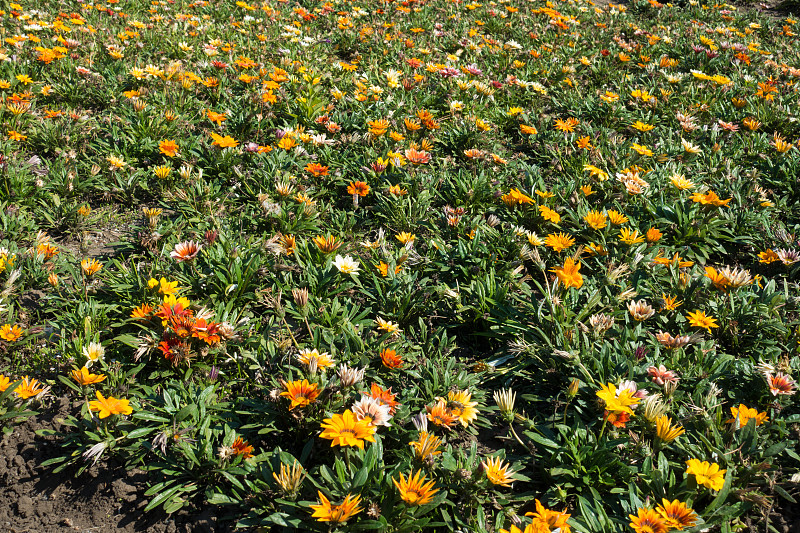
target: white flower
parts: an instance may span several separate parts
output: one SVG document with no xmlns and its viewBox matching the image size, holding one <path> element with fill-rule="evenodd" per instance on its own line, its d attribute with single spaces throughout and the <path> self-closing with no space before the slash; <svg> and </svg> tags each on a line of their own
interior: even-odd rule
<svg viewBox="0 0 800 533">
<path fill-rule="evenodd" d="M 360 401 L 353 403 L 352 410 L 357 420 L 368 418 L 374 426 L 390 426 L 389 421 L 392 417 L 389 406 L 381 404 L 379 400 L 362 394 Z"/>
<path fill-rule="evenodd" d="M 693 154 L 698 154 L 702 152 L 701 148 L 684 139 L 681 139 L 681 143 L 683 148 L 686 153 Z"/>
<path fill-rule="evenodd" d="M 103 360 L 105 352 L 104 347 L 99 343 L 92 342 L 88 346 L 84 347 L 82 352 L 87 360 L 85 366 L 89 368 L 95 363 Z"/>
<path fill-rule="evenodd" d="M 360 267 L 358 262 L 354 260 L 351 256 L 345 256 L 337 255 L 333 263 L 340 272 L 347 274 L 353 274 L 357 275 Z"/>
</svg>

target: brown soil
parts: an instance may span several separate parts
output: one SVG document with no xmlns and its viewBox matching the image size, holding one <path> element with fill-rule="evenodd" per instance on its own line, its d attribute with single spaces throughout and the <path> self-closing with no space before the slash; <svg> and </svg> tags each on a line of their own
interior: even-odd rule
<svg viewBox="0 0 800 533">
<path fill-rule="evenodd" d="M 50 468 L 40 466 L 42 462 L 59 454 L 59 444 L 52 438 L 39 437 L 34 432 L 40 428 L 59 429 L 59 420 L 73 408 L 65 398 L 51 409 L 14 427 L 13 432 L 0 438 L 0 532 L 20 533 L 81 532 L 89 533 L 134 532 L 174 533 L 232 531 L 230 524 L 217 524 L 218 508 L 208 508 L 199 513 L 178 512 L 168 517 L 161 512 L 143 513 L 149 499 L 143 495 L 148 485 L 145 471 L 127 471 L 115 462 L 100 462 L 78 478 L 68 469 L 55 475 Z"/>
</svg>

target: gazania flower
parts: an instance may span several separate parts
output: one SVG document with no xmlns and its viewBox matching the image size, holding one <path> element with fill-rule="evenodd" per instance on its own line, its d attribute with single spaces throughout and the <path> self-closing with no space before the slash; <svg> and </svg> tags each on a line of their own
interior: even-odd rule
<svg viewBox="0 0 800 533">
<path fill-rule="evenodd" d="M 390 369 L 399 368 L 403 363 L 402 357 L 398 356 L 396 351 L 390 348 L 386 348 L 381 351 L 380 355 L 383 365 Z"/>
<path fill-rule="evenodd" d="M 542 217 L 546 220 L 552 222 L 553 224 L 557 224 L 561 221 L 561 216 L 555 211 L 544 205 L 539 205 L 538 208 Z"/>
<path fill-rule="evenodd" d="M 546 531 L 553 531 L 558 530 L 562 533 L 571 533 L 571 527 L 567 522 L 571 515 L 566 513 L 545 508 L 537 498 L 535 501 L 536 512 L 530 512 L 525 514 L 533 519 L 532 525 L 535 532 Z"/>
<path fill-rule="evenodd" d="M 426 407 L 428 420 L 434 424 L 439 426 L 450 427 L 456 422 L 456 418 L 447 407 L 447 404 L 444 399 L 439 398 L 433 407 L 429 406 Z"/>
<path fill-rule="evenodd" d="M 621 225 L 628 222 L 630 220 L 625 215 L 615 210 L 609 210 L 607 213 L 610 222 L 615 225 Z"/>
<path fill-rule="evenodd" d="M 71 377 L 81 385 L 84 386 L 90 385 L 102 382 L 106 379 L 106 376 L 101 374 L 90 374 L 88 367 L 81 367 L 80 370 L 76 369 L 71 372 Z"/>
<path fill-rule="evenodd" d="M 657 419 L 656 424 L 657 424 L 656 433 L 657 437 L 663 442 L 670 443 L 686 431 L 680 426 L 672 426 L 672 420 L 665 415 L 663 415 Z"/>
<path fill-rule="evenodd" d="M 331 447 L 337 446 L 355 446 L 364 450 L 364 441 L 375 442 L 374 435 L 376 431 L 376 427 L 366 420 L 357 420 L 353 412 L 348 409 L 341 415 L 335 414 L 330 418 L 324 420 L 322 424 L 323 432 L 319 435 L 323 438 L 331 440 Z"/>
<path fill-rule="evenodd" d="M 706 315 L 704 311 L 697 311 L 688 313 L 687 318 L 690 324 L 695 327 L 707 329 L 710 334 L 711 328 L 717 328 L 720 326 L 716 323 L 716 319 L 712 316 Z"/>
<path fill-rule="evenodd" d="M 87 368 L 92 366 L 93 364 L 103 360 L 105 353 L 104 347 L 100 343 L 92 342 L 83 348 L 82 353 L 87 360 L 86 365 Z"/>
<path fill-rule="evenodd" d="M 349 255 L 345 256 L 337 255 L 333 263 L 336 268 L 342 273 L 349 274 L 358 275 L 359 270 L 360 266 L 359 262 L 355 260 Z"/>
<path fill-rule="evenodd" d="M 797 385 L 795 380 L 789 375 L 780 372 L 774 375 L 767 373 L 766 378 L 770 391 L 773 396 L 784 395 L 791 395 L 795 394 Z"/>
<path fill-rule="evenodd" d="M 367 421 L 374 426 L 391 426 L 390 421 L 392 417 L 389 406 L 382 404 L 379 400 L 367 395 L 362 395 L 361 399 L 353 404 L 352 410 L 357 420 L 363 420 Z"/>
<path fill-rule="evenodd" d="M 548 234 L 545 240 L 545 245 L 551 248 L 557 252 L 560 252 L 570 247 L 575 243 L 575 239 L 564 233 L 561 232 L 556 234 Z"/>
<path fill-rule="evenodd" d="M 688 179 L 687 179 L 682 175 L 676 174 L 669 178 L 673 186 L 680 190 L 689 190 L 695 187 L 695 183 Z"/>
<path fill-rule="evenodd" d="M 659 343 L 667 349 L 670 350 L 686 346 L 692 342 L 692 337 L 687 335 L 680 335 L 673 337 L 669 333 L 659 332 L 655 336 Z"/>
<path fill-rule="evenodd" d="M 307 366 L 312 374 L 316 373 L 316 369 L 324 369 L 333 366 L 335 362 L 326 351 L 321 353 L 316 349 L 302 349 L 298 356 L 299 361 Z"/>
<path fill-rule="evenodd" d="M 413 468 L 406 479 L 401 472 L 399 481 L 393 478 L 392 481 L 397 488 L 403 501 L 412 506 L 417 506 L 426 504 L 430 502 L 433 496 L 439 490 L 433 488 L 435 484 L 433 480 L 426 482 L 426 476 L 422 475 L 422 470 L 419 470 L 415 476 Z"/>
<path fill-rule="evenodd" d="M 279 395 L 289 398 L 291 402 L 289 410 L 299 407 L 305 407 L 311 403 L 315 402 L 320 393 L 318 385 L 309 383 L 307 379 L 299 380 L 284 382 L 283 385 L 286 390 Z"/>
<path fill-rule="evenodd" d="M 90 277 L 97 273 L 102 267 L 102 263 L 101 263 L 95 259 L 90 259 L 88 258 L 81 261 L 80 265 L 82 271 L 85 276 Z"/>
<path fill-rule="evenodd" d="M 378 329 L 385 332 L 394 335 L 400 333 L 399 325 L 390 321 L 385 320 L 380 317 L 376 317 L 376 321 Z"/>
<path fill-rule="evenodd" d="M 633 414 L 631 406 L 635 406 L 639 403 L 640 399 L 633 396 L 632 390 L 625 388 L 618 391 L 614 384 L 609 383 L 605 386 L 602 386 L 601 390 L 595 393 L 605 404 L 605 409 L 610 412 L 623 412 L 630 415 Z"/>
<path fill-rule="evenodd" d="M 0 337 L 4 340 L 9 342 L 13 342 L 19 339 L 23 335 L 24 331 L 17 325 L 4 324 L 3 326 L 0 326 Z"/>
<path fill-rule="evenodd" d="M 234 454 L 238 455 L 243 456 L 244 459 L 252 458 L 253 456 L 254 447 L 240 437 L 237 437 L 231 446 Z"/>
<path fill-rule="evenodd" d="M 232 148 L 238 146 L 239 143 L 233 138 L 229 136 L 222 136 L 218 134 L 212 132 L 211 135 L 214 140 L 213 145 L 220 147 L 222 149 L 230 147 Z"/>
<path fill-rule="evenodd" d="M 678 296 L 673 296 L 662 293 L 662 310 L 669 311 L 674 311 L 683 304 L 683 300 L 678 300 Z"/>
<path fill-rule="evenodd" d="M 141 319 L 148 318 L 153 314 L 153 307 L 149 304 L 144 304 L 133 308 L 133 311 L 131 311 L 131 318 Z"/>
<path fill-rule="evenodd" d="M 4 375 L 0 374 L 0 393 L 5 392 L 11 384 L 11 382 L 10 378 Z"/>
<path fill-rule="evenodd" d="M 191 262 L 196 258 L 202 248 L 200 244 L 193 241 L 187 241 L 176 244 L 175 248 L 169 255 L 178 262 Z"/>
<path fill-rule="evenodd" d="M 689 459 L 686 463 L 688 467 L 686 471 L 686 475 L 694 475 L 698 485 L 702 485 L 710 489 L 717 491 L 721 490 L 724 484 L 724 475 L 726 470 L 720 469 L 718 464 L 705 461 L 701 461 L 697 459 Z"/>
<path fill-rule="evenodd" d="M 35 379 L 31 379 L 27 376 L 24 376 L 21 382 L 13 392 L 21 399 L 25 400 L 43 393 L 46 389 Z"/>
<path fill-rule="evenodd" d="M 556 274 L 560 282 L 567 288 L 573 287 L 577 288 L 581 288 L 583 284 L 583 278 L 579 271 L 581 267 L 580 261 L 575 261 L 570 257 L 565 260 L 565 262 L 563 266 L 553 268 L 549 271 Z"/>
<path fill-rule="evenodd" d="M 105 398 L 100 391 L 96 391 L 97 400 L 89 402 L 90 411 L 95 412 L 99 412 L 99 418 L 102 419 L 112 415 L 122 414 L 125 415 L 130 415 L 133 411 L 129 404 L 129 401 L 125 399 L 117 399 L 112 396 Z"/>
<path fill-rule="evenodd" d="M 408 148 L 404 153 L 406 159 L 414 165 L 419 165 L 429 163 L 431 159 L 431 154 L 424 150 L 417 150 L 413 148 Z"/>
<path fill-rule="evenodd" d="M 416 458 L 421 461 L 425 461 L 427 458 L 443 453 L 437 449 L 441 443 L 441 439 L 438 437 L 425 431 L 420 431 L 418 437 L 417 441 L 413 441 L 408 444 L 414 449 Z"/>
<path fill-rule="evenodd" d="M 658 367 L 651 366 L 646 370 L 654 383 L 660 386 L 664 386 L 668 382 L 677 382 L 679 378 L 677 376 L 674 372 L 666 369 L 663 364 Z"/>
<path fill-rule="evenodd" d="M 467 427 L 469 423 L 477 419 L 478 411 L 475 407 L 479 404 L 476 402 L 471 401 L 471 394 L 467 391 L 450 391 L 448 394 L 448 401 L 447 405 L 450 412 L 461 424 L 463 427 Z"/>
<path fill-rule="evenodd" d="M 318 235 L 312 239 L 312 241 L 322 253 L 331 253 L 337 250 L 342 244 L 342 242 L 337 240 L 337 238 L 332 236 L 324 237 Z"/>
<path fill-rule="evenodd" d="M 697 192 L 691 195 L 692 202 L 699 203 L 702 205 L 711 205 L 717 207 L 724 207 L 728 205 L 732 198 L 728 198 L 727 200 L 722 200 L 718 197 L 716 193 L 712 191 L 709 191 L 705 194 Z"/>
<path fill-rule="evenodd" d="M 628 245 L 632 245 L 641 243 L 645 241 L 645 237 L 639 234 L 638 230 L 632 230 L 628 228 L 622 228 L 619 235 L 621 242 L 622 242 Z"/>
<path fill-rule="evenodd" d="M 584 216 L 584 220 L 592 229 L 599 230 L 605 228 L 607 225 L 607 217 L 604 213 L 594 210 L 588 212 L 586 216 Z"/>
<path fill-rule="evenodd" d="M 169 157 L 174 157 L 177 155 L 179 148 L 178 144 L 172 140 L 162 140 L 159 145 L 159 152 Z"/>
<path fill-rule="evenodd" d="M 758 262 L 767 264 L 773 263 L 776 261 L 780 261 L 780 257 L 776 254 L 774 250 L 768 249 L 762 252 L 759 252 L 758 257 Z"/>
<path fill-rule="evenodd" d="M 631 521 L 629 525 L 636 533 L 667 533 L 669 529 L 662 517 L 655 511 L 651 509 L 639 508 L 636 515 L 628 515 Z"/>
<path fill-rule="evenodd" d="M 366 196 L 370 192 L 370 188 L 368 184 L 362 181 L 356 181 L 352 182 L 348 185 L 347 192 L 352 195 L 356 195 L 362 197 Z"/>
<path fill-rule="evenodd" d="M 487 457 L 481 464 L 488 479 L 493 485 L 497 485 L 509 488 L 514 479 L 512 476 L 515 472 L 509 469 L 510 465 L 505 463 L 500 457 Z"/>
<path fill-rule="evenodd" d="M 369 396 L 378 400 L 381 404 L 386 405 L 390 408 L 390 414 L 393 415 L 397 407 L 401 404 L 395 400 L 396 395 L 391 392 L 391 387 L 388 389 L 382 389 L 376 382 L 371 385 Z"/>
<path fill-rule="evenodd" d="M 303 168 L 312 175 L 316 177 L 327 176 L 329 168 L 328 166 L 324 166 L 314 162 L 315 163 L 310 163 L 306 165 L 307 166 Z"/>
<path fill-rule="evenodd" d="M 750 419 L 754 419 L 756 427 L 762 425 L 768 418 L 766 412 L 758 412 L 758 410 L 754 408 L 748 408 L 743 404 L 741 404 L 737 407 L 730 407 L 733 418 L 731 418 L 725 422 L 734 424 L 734 428 L 738 429 L 746 426 Z"/>
<path fill-rule="evenodd" d="M 641 322 L 651 317 L 655 314 L 655 310 L 643 299 L 642 300 L 629 302 L 627 306 L 630 314 L 637 321 Z"/>
<path fill-rule="evenodd" d="M 302 482 L 306 475 L 306 473 L 300 463 L 295 460 L 291 468 L 281 462 L 280 475 L 273 472 L 273 476 L 280 487 L 286 494 L 291 495 L 295 494 L 299 489 Z"/>
<path fill-rule="evenodd" d="M 416 240 L 416 236 L 413 234 L 405 231 L 396 235 L 395 237 L 398 241 L 404 245 L 408 245 Z"/>
<path fill-rule="evenodd" d="M 662 505 L 657 506 L 656 511 L 663 519 L 667 527 L 683 531 L 684 527 L 693 527 L 697 521 L 698 517 L 696 513 L 689 507 L 685 503 L 681 502 L 677 499 L 671 502 L 666 499 L 662 499 Z"/>
<path fill-rule="evenodd" d="M 341 505 L 332 505 L 322 492 L 318 491 L 319 499 L 321 503 L 309 506 L 315 511 L 311 516 L 321 522 L 329 522 L 337 524 L 346 522 L 351 518 L 363 510 L 359 505 L 361 499 L 359 495 L 353 496 L 348 493 Z"/>
</svg>

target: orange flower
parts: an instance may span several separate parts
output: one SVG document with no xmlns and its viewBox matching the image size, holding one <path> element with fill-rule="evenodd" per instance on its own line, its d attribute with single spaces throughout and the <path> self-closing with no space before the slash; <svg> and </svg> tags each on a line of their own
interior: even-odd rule
<svg viewBox="0 0 800 533">
<path fill-rule="evenodd" d="M 388 348 L 381 351 L 380 355 L 383 365 L 390 369 L 399 368 L 403 363 L 402 357 L 398 356 L 395 350 Z"/>
<path fill-rule="evenodd" d="M 195 259 L 202 248 L 200 244 L 193 241 L 185 241 L 177 244 L 174 250 L 169 255 L 178 262 L 189 262 Z"/>
<path fill-rule="evenodd" d="M 328 174 L 329 167 L 321 165 L 317 163 L 310 163 L 303 169 L 311 174 L 316 177 L 327 176 Z"/>
<path fill-rule="evenodd" d="M 100 391 L 96 391 L 97 401 L 93 401 L 89 402 L 90 411 L 94 412 L 98 411 L 101 419 L 106 418 L 111 415 L 121 414 L 126 415 L 130 415 L 133 411 L 129 404 L 129 401 L 125 399 L 117 399 L 112 396 L 105 398 Z"/>
<path fill-rule="evenodd" d="M 431 154 L 423 150 L 417 150 L 413 148 L 408 148 L 404 153 L 406 158 L 414 165 L 427 164 L 431 159 Z"/>
<path fill-rule="evenodd" d="M 349 183 L 347 190 L 348 194 L 357 195 L 363 197 L 367 195 L 370 191 L 370 187 L 366 182 L 359 181 Z"/>
<path fill-rule="evenodd" d="M 236 455 L 241 455 L 245 459 L 253 457 L 254 447 L 240 437 L 238 437 L 231 446 Z"/>
<path fill-rule="evenodd" d="M 236 147 L 239 143 L 233 138 L 229 136 L 222 136 L 215 133 L 211 133 L 211 135 L 214 140 L 213 145 L 219 146 L 222 149 L 230 147 Z"/>
<path fill-rule="evenodd" d="M 565 260 L 564 266 L 551 269 L 550 271 L 556 274 L 559 280 L 564 286 L 566 288 L 574 287 L 579 289 L 583 284 L 583 278 L 579 271 L 582 263 L 572 260 L 574 259 L 570 257 Z"/>
<path fill-rule="evenodd" d="M 172 140 L 164 140 L 160 142 L 159 147 L 160 153 L 161 153 L 169 157 L 174 157 L 177 155 L 179 148 L 178 144 Z"/>
<path fill-rule="evenodd" d="M 291 402 L 289 410 L 299 407 L 305 407 L 311 403 L 315 402 L 320 393 L 318 385 L 309 383 L 307 379 L 299 380 L 282 383 L 286 390 L 279 395 L 289 398 Z"/>
</svg>

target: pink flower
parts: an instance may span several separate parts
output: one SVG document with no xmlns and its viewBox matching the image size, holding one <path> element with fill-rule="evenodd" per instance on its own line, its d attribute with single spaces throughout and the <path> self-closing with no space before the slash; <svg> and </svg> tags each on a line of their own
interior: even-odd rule
<svg viewBox="0 0 800 533">
<path fill-rule="evenodd" d="M 660 386 L 664 386 L 665 382 L 677 382 L 679 378 L 677 376 L 675 372 L 667 370 L 662 364 L 657 368 L 654 366 L 649 367 L 647 371 L 653 382 Z"/>
</svg>

